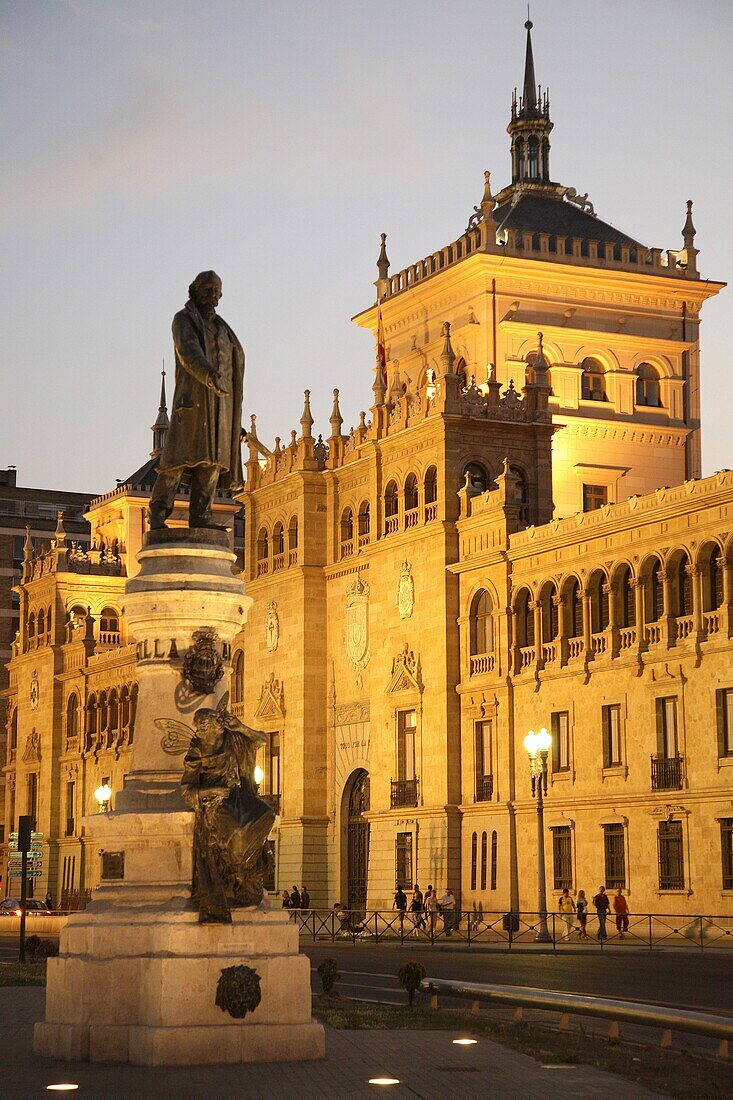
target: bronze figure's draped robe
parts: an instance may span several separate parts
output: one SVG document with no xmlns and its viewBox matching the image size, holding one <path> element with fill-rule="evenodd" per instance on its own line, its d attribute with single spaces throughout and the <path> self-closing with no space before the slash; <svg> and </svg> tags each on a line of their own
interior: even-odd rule
<svg viewBox="0 0 733 1100">
<path fill-rule="evenodd" d="M 194 721 L 196 731 L 185 758 L 181 789 L 184 798 L 195 810 L 193 896 L 199 904 L 201 921 L 231 922 L 230 907 L 258 905 L 263 897 L 263 879 L 266 868 L 265 842 L 275 820 L 275 814 L 267 803 L 259 797 L 254 772 L 257 751 L 265 736 L 245 726 L 229 712 L 203 709 L 197 712 Z"/>
</svg>

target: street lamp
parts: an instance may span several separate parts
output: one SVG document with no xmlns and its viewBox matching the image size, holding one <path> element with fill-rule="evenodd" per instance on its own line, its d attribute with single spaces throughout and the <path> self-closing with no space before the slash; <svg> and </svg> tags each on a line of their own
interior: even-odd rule
<svg viewBox="0 0 733 1100">
<path fill-rule="evenodd" d="M 547 760 L 553 738 L 543 726 L 538 733 L 530 731 L 524 739 L 524 744 L 529 756 L 532 794 L 537 800 L 538 871 L 538 900 L 539 922 L 537 942 L 551 942 L 547 921 L 546 883 L 545 878 L 544 821 L 544 808 L 543 797 L 547 792 Z"/>
<path fill-rule="evenodd" d="M 111 797 L 112 791 L 108 783 L 106 782 L 95 790 L 94 796 L 99 805 L 99 812 L 101 813 L 108 810 Z"/>
<path fill-rule="evenodd" d="M 261 784 L 264 778 L 264 772 L 261 766 L 259 764 L 255 765 L 253 775 L 254 781 L 257 787 Z"/>
</svg>

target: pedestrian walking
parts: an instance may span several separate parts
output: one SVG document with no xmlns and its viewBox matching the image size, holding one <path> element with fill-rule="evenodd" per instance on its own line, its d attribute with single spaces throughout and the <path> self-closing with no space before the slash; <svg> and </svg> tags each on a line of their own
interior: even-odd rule
<svg viewBox="0 0 733 1100">
<path fill-rule="evenodd" d="M 306 885 L 303 885 L 301 893 L 301 908 L 304 910 L 310 910 L 310 898 L 308 890 Z"/>
<path fill-rule="evenodd" d="M 418 930 L 425 925 L 424 916 L 424 901 L 423 894 L 418 884 L 414 884 L 412 898 L 410 904 L 410 911 L 415 933 L 417 934 Z"/>
<path fill-rule="evenodd" d="M 393 901 L 393 909 L 398 909 L 400 933 L 402 936 L 403 930 L 404 918 L 408 903 L 407 896 L 402 886 L 398 885 Z"/>
<path fill-rule="evenodd" d="M 454 926 L 455 906 L 455 898 L 450 887 L 447 887 L 439 903 L 444 922 L 444 929 L 446 937 L 450 937 Z"/>
<path fill-rule="evenodd" d="M 427 896 L 426 906 L 430 924 L 430 931 L 431 939 L 434 939 L 437 920 L 438 915 L 440 911 L 440 906 L 437 897 L 436 891 L 431 887 L 429 887 L 429 892 Z"/>
<path fill-rule="evenodd" d="M 300 892 L 297 886 L 293 885 L 290 895 L 290 909 L 300 909 L 302 900 Z"/>
<path fill-rule="evenodd" d="M 576 912 L 579 928 L 579 939 L 588 940 L 586 925 L 587 927 L 588 904 L 584 890 L 579 890 L 576 901 Z"/>
<path fill-rule="evenodd" d="M 45 897 L 45 904 L 46 908 L 49 912 L 53 910 L 54 906 L 53 905 L 53 899 L 51 893 L 49 889 Z"/>
<path fill-rule="evenodd" d="M 593 901 L 596 911 L 598 922 L 598 934 L 597 938 L 601 942 L 607 938 L 606 923 L 607 916 L 610 908 L 610 903 L 604 886 L 600 886 L 598 893 L 594 896 Z"/>
<path fill-rule="evenodd" d="M 291 907 L 290 902 L 290 895 L 287 889 L 282 891 L 281 906 L 282 909 L 288 909 Z"/>
<path fill-rule="evenodd" d="M 572 933 L 574 926 L 574 915 L 576 911 L 576 906 L 574 901 L 569 892 L 569 888 L 564 888 L 561 896 L 559 899 L 559 910 L 565 925 L 562 935 L 562 939 L 568 939 Z"/>
<path fill-rule="evenodd" d="M 628 932 L 629 925 L 628 906 L 627 900 L 623 894 L 622 889 L 619 888 L 613 900 L 613 906 L 616 917 L 616 929 L 622 939 L 626 932 Z"/>
</svg>

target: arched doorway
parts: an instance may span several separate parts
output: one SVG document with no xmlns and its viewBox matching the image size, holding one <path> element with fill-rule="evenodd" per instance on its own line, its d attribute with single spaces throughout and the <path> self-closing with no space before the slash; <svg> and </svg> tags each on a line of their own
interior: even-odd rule
<svg viewBox="0 0 733 1100">
<path fill-rule="evenodd" d="M 348 798 L 347 837 L 347 905 L 350 910 L 366 912 L 369 845 L 369 823 L 364 816 L 370 809 L 370 777 L 367 771 L 359 770 L 354 776 Z"/>
</svg>

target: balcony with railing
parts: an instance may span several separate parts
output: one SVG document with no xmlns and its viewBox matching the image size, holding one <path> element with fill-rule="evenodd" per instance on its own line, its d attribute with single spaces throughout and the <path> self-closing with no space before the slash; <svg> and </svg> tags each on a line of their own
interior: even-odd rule
<svg viewBox="0 0 733 1100">
<path fill-rule="evenodd" d="M 607 632 L 603 631 L 592 634 L 591 639 L 591 649 L 595 657 L 607 654 L 609 648 L 608 641 L 608 637 Z"/>
<path fill-rule="evenodd" d="M 341 542 L 340 549 L 340 560 L 343 560 L 352 557 L 354 553 L 354 542 L 353 538 Z"/>
<path fill-rule="evenodd" d="M 542 659 L 543 665 L 547 665 L 557 661 L 559 652 L 559 643 L 555 640 L 542 644 Z"/>
<path fill-rule="evenodd" d="M 636 626 L 619 627 L 618 636 L 618 646 L 619 652 L 623 652 L 632 648 L 636 644 L 637 636 Z"/>
<path fill-rule="evenodd" d="M 475 802 L 479 802 L 490 801 L 493 796 L 493 775 L 476 776 Z"/>
<path fill-rule="evenodd" d="M 584 652 L 584 639 L 581 637 L 572 637 L 568 639 L 568 659 L 572 660 L 582 656 Z"/>
<path fill-rule="evenodd" d="M 277 572 L 283 570 L 285 567 L 285 552 L 274 554 L 273 559 L 273 572 Z"/>
<path fill-rule="evenodd" d="M 259 577 L 264 576 L 269 574 L 269 559 L 262 559 L 257 562 L 257 576 Z"/>
<path fill-rule="evenodd" d="M 683 641 L 692 635 L 694 630 L 694 619 L 692 615 L 677 616 L 675 623 L 675 634 L 677 642 Z"/>
<path fill-rule="evenodd" d="M 397 513 L 386 517 L 385 520 L 385 535 L 396 533 L 398 531 L 399 523 L 399 517 Z"/>
<path fill-rule="evenodd" d="M 666 757 L 659 755 L 651 755 L 651 790 L 681 790 L 683 786 L 683 756 Z"/>
<path fill-rule="evenodd" d="M 288 555 L 288 562 L 289 566 L 293 566 L 298 564 L 298 547 L 289 550 Z"/>
<path fill-rule="evenodd" d="M 703 625 L 706 635 L 709 637 L 718 633 L 721 628 L 722 612 L 720 608 L 703 613 Z"/>
<path fill-rule="evenodd" d="M 419 512 L 419 508 L 413 508 L 405 511 L 404 520 L 405 518 L 405 529 L 413 528 L 418 526 Z"/>
<path fill-rule="evenodd" d="M 520 672 L 527 671 L 535 661 L 536 657 L 536 649 L 534 645 L 519 648 L 520 660 L 519 662 Z"/>
<path fill-rule="evenodd" d="M 470 656 L 470 676 L 493 673 L 495 669 L 495 654 L 476 654 Z"/>
<path fill-rule="evenodd" d="M 648 645 L 656 645 L 661 643 L 662 639 L 662 626 L 661 622 L 646 623 L 646 639 Z"/>
<path fill-rule="evenodd" d="M 419 781 L 416 777 L 412 779 L 391 779 L 391 808 L 406 807 L 418 807 L 418 791 Z"/>
<path fill-rule="evenodd" d="M 360 550 L 365 548 L 369 545 L 370 541 L 370 536 L 368 532 L 366 533 L 359 534 L 358 539 L 358 549 Z"/>
<path fill-rule="evenodd" d="M 437 519 L 437 500 L 426 504 L 424 509 L 425 523 L 431 522 Z"/>
<path fill-rule="evenodd" d="M 121 632 L 118 630 L 100 630 L 99 635 L 99 646 L 113 648 L 121 645 Z"/>
</svg>

